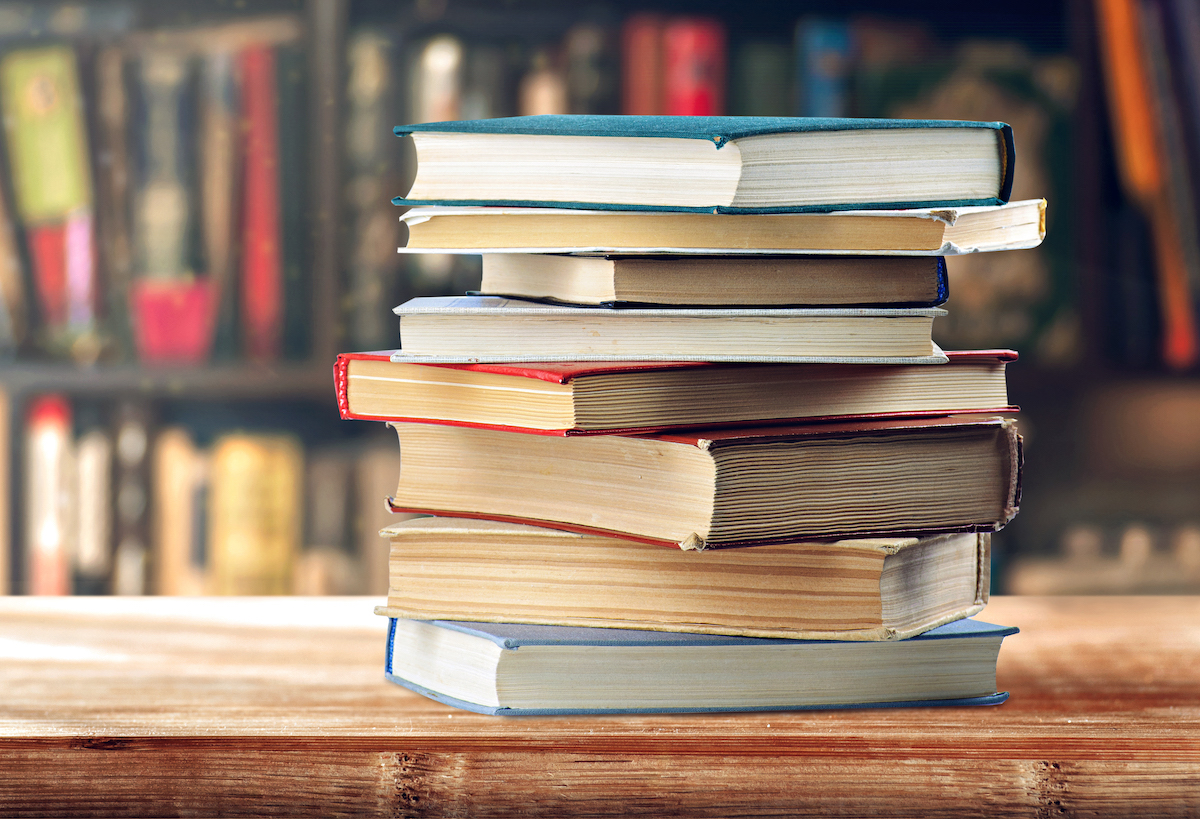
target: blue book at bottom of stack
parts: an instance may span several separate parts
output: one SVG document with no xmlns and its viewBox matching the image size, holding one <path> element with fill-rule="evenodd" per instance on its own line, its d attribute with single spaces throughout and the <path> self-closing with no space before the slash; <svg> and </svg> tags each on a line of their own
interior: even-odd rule
<svg viewBox="0 0 1200 819">
<path fill-rule="evenodd" d="M 385 672 L 388 679 L 434 700 L 474 712 L 503 715 L 723 712 L 883 707 L 996 705 L 1007 700 L 1007 692 L 996 692 L 996 662 L 1003 638 L 1018 630 L 968 619 L 946 624 L 913 638 L 896 641 L 832 641 L 768 639 L 603 628 L 390 619 Z"/>
</svg>

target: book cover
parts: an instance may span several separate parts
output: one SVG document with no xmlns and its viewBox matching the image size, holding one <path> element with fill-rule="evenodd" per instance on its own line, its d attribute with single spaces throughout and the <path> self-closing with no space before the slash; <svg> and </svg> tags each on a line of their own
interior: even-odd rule
<svg viewBox="0 0 1200 819">
<path fill-rule="evenodd" d="M 763 639 L 614 629 L 406 620 L 389 621 L 385 678 L 432 699 L 466 710 L 493 715 L 522 715 L 689 712 L 997 705 L 1008 699 L 1008 693 L 995 691 L 995 664 L 1002 640 L 1018 630 L 967 619 L 949 624 L 910 640 L 892 643 L 857 643 Z M 423 668 L 416 668 L 410 659 L 415 653 L 423 661 L 430 650 L 419 642 L 423 636 L 428 643 L 458 644 L 494 657 L 468 664 L 490 682 L 492 696 L 483 693 L 474 701 L 447 694 L 447 686 L 468 697 L 475 693 L 433 656 Z M 528 654 L 535 661 L 543 647 L 563 656 L 522 677 L 544 697 L 543 702 L 526 702 L 516 706 L 497 698 L 496 689 L 505 690 L 506 668 L 499 654 L 522 662 Z M 971 679 L 942 679 L 940 691 L 925 690 L 920 698 L 906 698 L 896 690 L 921 675 L 954 677 L 969 670 L 974 672 Z M 979 641 L 978 653 L 955 664 L 937 658 L 939 643 L 947 647 L 969 641 Z M 838 671 L 839 661 L 863 668 L 892 667 L 866 683 L 873 691 L 862 690 L 862 678 L 851 681 Z M 564 707 L 563 696 L 554 682 L 581 689 L 573 703 Z M 763 662 L 768 654 L 777 654 L 779 661 L 768 666 Z M 722 661 L 723 674 L 713 675 L 714 662 Z M 585 650 L 595 661 L 583 661 Z M 699 704 L 682 705 L 685 698 Z M 757 686 L 744 682 L 752 677 Z"/>
<path fill-rule="evenodd" d="M 971 389 L 959 392 L 950 386 L 959 377 L 955 371 L 922 366 L 722 365 L 697 362 L 539 362 L 523 364 L 429 364 L 393 362 L 391 351 L 338 354 L 334 369 L 336 399 L 342 419 L 390 421 L 420 421 L 559 435 L 576 435 L 661 430 L 673 426 L 713 426 L 876 417 L 931 416 L 960 412 L 1015 412 L 1003 387 L 1005 364 L 1016 359 L 1014 351 L 947 351 L 948 367 L 969 368 L 980 379 L 993 372 L 996 390 L 974 380 Z M 522 396 L 534 393 L 529 380 L 564 387 L 573 425 L 554 425 L 553 412 L 505 412 L 511 400 L 490 414 L 483 401 L 493 394 Z M 620 411 L 599 413 L 602 420 L 588 422 L 580 405 L 611 396 L 619 401 Z M 362 397 L 389 396 L 378 404 L 394 407 L 393 413 L 366 412 L 358 406 Z M 649 374 L 659 376 L 658 387 L 646 385 Z M 576 392 L 574 384 L 580 381 L 596 384 Z M 741 410 L 725 410 L 732 398 Z M 944 379 L 947 392 L 936 391 Z"/>
</svg>

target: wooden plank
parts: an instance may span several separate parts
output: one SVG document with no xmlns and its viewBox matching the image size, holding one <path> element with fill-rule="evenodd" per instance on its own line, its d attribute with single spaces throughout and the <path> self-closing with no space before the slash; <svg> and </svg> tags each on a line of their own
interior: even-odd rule
<svg viewBox="0 0 1200 819">
<path fill-rule="evenodd" d="M 683 716 L 496 718 L 466 713 L 424 699 L 382 680 L 384 624 L 369 613 L 377 599 L 4 598 L 0 609 L 0 815 L 346 815 L 437 816 L 651 814 L 683 812 L 709 816 L 867 814 L 922 816 L 1131 814 L 1178 816 L 1200 814 L 1200 598 L 997 598 L 983 618 L 1023 628 L 1002 650 L 998 682 L 1013 695 L 1005 706 L 979 709 L 904 709 Z"/>
</svg>

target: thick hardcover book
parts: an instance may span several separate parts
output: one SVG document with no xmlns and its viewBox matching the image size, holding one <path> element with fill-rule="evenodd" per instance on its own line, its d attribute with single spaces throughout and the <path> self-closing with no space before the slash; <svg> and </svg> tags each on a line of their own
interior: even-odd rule
<svg viewBox="0 0 1200 819">
<path fill-rule="evenodd" d="M 1017 357 L 1012 351 L 947 352 L 947 366 L 901 365 L 710 365 L 694 362 L 533 363 L 522 365 L 490 364 L 427 364 L 391 361 L 392 351 L 339 354 L 335 367 L 336 398 L 344 419 L 433 422 L 565 435 L 657 430 L 673 427 L 708 427 L 868 417 L 1016 411 L 1007 400 L 1005 365 Z"/>
<path fill-rule="evenodd" d="M 407 244 L 400 252 L 485 253 L 616 253 L 729 255 L 752 254 L 950 255 L 1037 247 L 1045 237 L 1045 200 L 1025 200 L 1000 206 L 930 209 L 845 211 L 836 213 L 806 213 L 728 214 L 554 209 L 544 208 L 434 207 L 412 208 L 400 218 L 408 230 Z"/>
<path fill-rule="evenodd" d="M 483 294 L 592 305 L 735 306 L 940 306 L 949 293 L 944 257 L 876 256 L 590 256 L 559 254 L 512 254 L 484 254 L 480 290 Z"/>
<path fill-rule="evenodd" d="M 415 298 L 394 309 L 401 318 L 399 358 L 416 361 L 471 363 L 485 361 L 555 361 L 671 360 L 797 363 L 942 363 L 946 358 L 930 339 L 933 319 L 945 312 L 937 308 L 617 308 L 554 305 L 490 296 Z"/>
<path fill-rule="evenodd" d="M 390 583 L 387 604 L 376 613 L 410 619 L 439 619 L 623 628 L 804 639 L 885 640 L 906 638 L 978 612 L 988 600 L 990 535 L 977 533 L 796 543 L 738 549 L 688 551 L 526 525 L 447 518 L 421 518 L 394 524 L 381 533 L 391 540 Z"/>
<path fill-rule="evenodd" d="M 1007 700 L 1007 692 L 996 692 L 995 667 L 1002 640 L 1018 630 L 970 620 L 951 623 L 909 640 L 889 642 L 852 642 L 764 639 L 612 629 L 391 619 L 389 626 L 385 671 L 387 679 L 440 702 L 479 713 L 509 715 L 786 710 L 876 707 L 997 705 Z"/>
<path fill-rule="evenodd" d="M 413 137 L 419 167 L 409 195 L 392 200 L 399 205 L 475 205 L 747 213 L 999 205 L 1009 200 L 1015 155 L 1010 127 L 1002 123 L 936 120 L 758 117 L 587 116 L 571 115 L 428 123 L 396 127 L 396 135 Z"/>
<path fill-rule="evenodd" d="M 997 530 L 1016 515 L 1020 497 L 1021 449 L 1015 423 L 1009 419 L 961 417 L 879 420 L 648 435 L 552 436 L 426 423 L 395 423 L 404 460 L 392 507 L 398 511 L 532 523 L 572 531 L 592 532 L 687 549 L 847 537 Z"/>
</svg>

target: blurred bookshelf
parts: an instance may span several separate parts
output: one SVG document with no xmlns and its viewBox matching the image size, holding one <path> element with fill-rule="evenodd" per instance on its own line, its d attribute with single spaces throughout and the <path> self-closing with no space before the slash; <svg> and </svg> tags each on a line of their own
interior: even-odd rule
<svg viewBox="0 0 1200 819">
<path fill-rule="evenodd" d="M 338 421 L 330 369 L 337 352 L 395 347 L 394 305 L 414 296 L 462 292 L 478 284 L 478 258 L 394 253 L 402 238 L 391 198 L 407 189 L 413 159 L 390 129 L 403 122 L 545 113 L 689 113 L 999 119 L 1015 126 L 1018 163 L 1013 199 L 1047 197 L 1049 238 L 1039 250 L 950 259 L 950 314 L 934 332 L 946 349 L 1015 347 L 1022 359 L 1009 368 L 1011 400 L 1022 407 L 1027 469 L 1022 514 L 995 539 L 994 591 L 1199 592 L 1200 462 L 1192 431 L 1200 425 L 1194 312 L 1200 303 L 1200 250 L 1194 230 L 1165 235 L 1153 218 L 1171 204 L 1178 216 L 1200 208 L 1200 25 L 1186 0 L 1023 0 L 967 11 L 946 0 L 902 8 L 883 0 L 788 4 L 613 0 L 577 6 L 538 0 L 190 0 L 181 3 L 0 2 L 0 205 L 0 388 L 5 393 L 0 432 L 0 592 L 191 593 L 206 591 L 383 593 L 387 551 L 375 535 L 399 465 L 395 441 L 381 425 Z M 47 131 L 23 127 L 15 89 L 39 64 L 78 104 Z M 211 563 L 233 566 L 222 539 L 252 543 L 279 566 L 230 568 L 226 583 L 213 581 Z M 1105 78 L 1128 73 L 1131 51 L 1151 106 L 1132 111 Z M 35 579 L 36 529 L 66 536 L 44 583 Z M 56 203 L 25 192 L 39 156 L 46 179 L 77 175 Z M 1139 144 L 1160 158 L 1156 188 L 1129 163 Z M 1119 43 L 1105 34 L 1132 13 L 1141 35 Z M 55 505 L 35 504 L 31 486 L 68 486 Z M 121 434 L 142 435 L 141 457 L 121 462 Z M 37 146 L 55 141 L 74 158 L 47 164 Z M 107 484 L 99 501 L 82 497 L 84 482 Z M 32 453 L 41 445 L 57 460 L 36 466 Z M 235 501 L 263 489 L 249 512 Z"/>
</svg>

